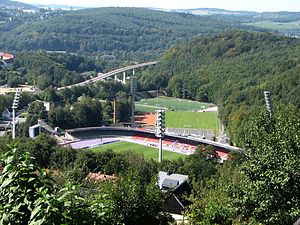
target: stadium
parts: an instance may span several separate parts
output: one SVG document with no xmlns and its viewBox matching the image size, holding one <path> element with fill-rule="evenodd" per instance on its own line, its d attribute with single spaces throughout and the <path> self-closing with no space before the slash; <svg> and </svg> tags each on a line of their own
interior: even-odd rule
<svg viewBox="0 0 300 225">
<path fill-rule="evenodd" d="M 103 127 L 91 127 L 87 128 L 82 128 L 72 129 L 66 130 L 65 136 L 66 140 L 62 145 L 66 147 L 71 147 L 77 149 L 89 149 L 117 142 L 128 142 L 146 146 L 151 147 L 154 149 L 158 148 L 159 139 L 155 135 L 153 131 L 140 128 L 135 129 L 131 128 Z M 165 135 L 162 141 L 162 150 L 177 153 L 185 155 L 189 155 L 194 154 L 198 146 L 204 146 L 211 145 L 214 149 L 220 160 L 221 163 L 228 158 L 228 153 L 231 151 L 243 151 L 242 149 L 234 147 L 229 145 L 207 140 L 204 139 L 187 137 L 172 135 Z"/>
</svg>

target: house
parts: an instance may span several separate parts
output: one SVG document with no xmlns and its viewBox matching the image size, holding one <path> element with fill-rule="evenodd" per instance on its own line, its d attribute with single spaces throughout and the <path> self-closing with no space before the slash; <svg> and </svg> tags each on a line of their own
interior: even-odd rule
<svg viewBox="0 0 300 225">
<path fill-rule="evenodd" d="M 0 69 L 5 69 L 7 68 L 9 64 L 13 63 L 14 59 L 14 56 L 10 54 L 2 52 L 0 52 Z"/>
<path fill-rule="evenodd" d="M 95 173 L 90 172 L 85 179 L 85 181 L 90 181 L 88 182 L 95 183 L 102 182 L 108 180 L 114 181 L 117 180 L 117 176 L 115 174 L 111 175 L 109 175 L 101 174 L 101 172 Z"/>
<path fill-rule="evenodd" d="M 181 189 L 181 186 L 188 181 L 188 175 L 176 174 L 169 171 L 167 172 L 159 171 L 158 179 L 158 183 L 160 188 L 163 192 L 166 192 L 172 190 L 173 192 L 177 190 L 177 189 Z"/>
<path fill-rule="evenodd" d="M 111 60 L 115 59 L 115 56 L 113 55 L 104 55 L 100 57 L 104 60 Z"/>
<path fill-rule="evenodd" d="M 6 108 L 2 113 L 2 119 L 10 119 L 12 116 L 12 109 L 10 108 Z"/>
<path fill-rule="evenodd" d="M 4 60 L 13 59 L 14 59 L 14 56 L 10 54 L 6 53 L 4 53 L 3 58 Z"/>
<path fill-rule="evenodd" d="M 191 202 L 183 198 L 184 195 L 190 195 L 191 191 L 190 187 L 188 183 L 188 175 L 176 174 L 169 171 L 167 172 L 160 171 L 158 177 L 158 185 L 162 192 L 171 192 L 170 196 L 167 200 L 164 207 L 166 211 L 171 213 L 180 214 L 184 211 L 185 211 L 187 206 L 191 204 Z"/>
</svg>

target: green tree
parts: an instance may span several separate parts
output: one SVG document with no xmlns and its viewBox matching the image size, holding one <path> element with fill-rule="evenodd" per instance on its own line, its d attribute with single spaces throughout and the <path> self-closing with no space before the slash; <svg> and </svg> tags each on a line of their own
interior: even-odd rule
<svg viewBox="0 0 300 225">
<path fill-rule="evenodd" d="M 2 113 L 5 108 L 9 108 L 11 106 L 13 99 L 13 95 L 0 95 L 0 112 Z"/>
<path fill-rule="evenodd" d="M 300 125 L 299 121 L 300 115 L 299 111 L 291 107 L 287 107 L 284 109 L 276 108 L 273 118 L 267 113 L 257 116 L 252 122 L 249 130 L 246 135 L 245 141 L 247 150 L 249 155 L 249 159 L 246 163 L 243 171 L 245 176 L 238 191 L 232 195 L 239 197 L 234 199 L 236 208 L 238 212 L 244 215 L 244 218 L 252 218 L 256 221 L 265 224 L 293 224 L 298 218 L 300 214 L 300 166 L 299 162 L 300 150 Z"/>
<path fill-rule="evenodd" d="M 53 106 L 52 104 L 48 113 L 48 121 L 54 126 L 56 126 L 64 129 L 73 127 L 74 123 L 72 117 L 71 112 L 69 107 L 64 107 L 59 106 L 55 108 L 54 104 Z"/>
<path fill-rule="evenodd" d="M 39 119 L 46 119 L 47 117 L 46 109 L 43 103 L 44 102 L 38 101 L 34 101 L 36 102 L 32 102 L 29 106 L 28 111 L 29 114 L 37 115 Z"/>
<path fill-rule="evenodd" d="M 1 224 L 27 224 L 30 220 L 31 215 L 31 211 L 35 208 L 34 203 L 38 198 L 42 196 L 40 191 L 37 191 L 41 188 L 45 186 L 44 185 L 38 176 L 36 168 L 29 161 L 29 154 L 21 154 L 21 156 L 16 156 L 16 149 L 12 149 L 14 150 L 8 152 L 2 157 L 1 162 L 1 167 L 3 170 L 0 176 L 0 181 L 1 185 L 0 187 L 1 193 L 0 204 Z"/>
<path fill-rule="evenodd" d="M 63 189 L 57 192 L 53 186 L 52 179 L 45 173 L 32 164 L 33 159 L 29 153 L 18 152 L 14 146 L 10 146 L 12 149 L 2 156 L 0 163 L 2 170 L 0 177 L 0 189 L 1 193 L 0 204 L 0 223 L 5 225 L 8 224 L 84 224 L 107 224 L 108 214 L 110 210 L 104 195 L 96 195 L 91 193 L 89 200 L 83 197 L 78 190 L 78 187 L 69 184 Z"/>
<path fill-rule="evenodd" d="M 243 176 L 243 175 L 240 171 L 240 164 L 244 161 L 239 158 L 244 156 L 239 153 L 233 155 L 226 161 L 222 164 L 217 165 L 217 170 L 216 174 L 208 178 L 202 180 L 194 184 L 194 195 L 190 198 L 193 203 L 189 208 L 186 215 L 190 224 L 198 224 L 207 225 L 214 224 L 227 225 L 232 224 L 235 216 L 234 212 L 230 206 L 231 201 L 230 194 L 235 185 L 235 184 L 239 183 Z"/>
<path fill-rule="evenodd" d="M 59 147 L 56 146 L 57 144 L 56 140 L 52 138 L 48 135 L 44 133 L 43 133 L 33 140 L 29 139 L 25 144 L 25 141 L 19 144 L 19 148 L 24 151 L 26 152 L 30 152 L 31 155 L 35 158 L 34 163 L 40 168 L 48 168 L 50 165 L 50 158 L 51 154 Z"/>
<path fill-rule="evenodd" d="M 208 159 L 209 155 L 201 152 L 199 151 L 192 155 L 191 155 L 184 160 L 184 164 L 178 169 L 180 173 L 189 175 L 190 180 L 199 181 L 203 179 L 207 178 L 212 175 L 216 172 L 216 168 L 215 167 L 217 163 L 217 159 L 213 156 L 209 161 Z"/>
<path fill-rule="evenodd" d="M 154 225 L 159 224 L 164 225 L 168 224 L 173 221 L 172 217 L 168 214 L 163 212 L 163 207 L 165 198 L 163 194 L 155 183 L 156 181 L 154 180 L 149 184 L 146 185 L 142 183 L 140 178 L 136 172 L 128 171 L 127 176 L 123 177 L 111 182 L 107 182 L 102 185 L 101 192 L 106 193 L 113 210 L 111 213 L 111 222 L 113 225 L 113 221 L 119 221 L 124 224 L 152 224 Z"/>
<path fill-rule="evenodd" d="M 116 107 L 116 117 L 117 121 L 121 122 L 125 122 L 128 121 L 129 117 L 131 113 L 131 105 L 129 100 L 125 99 L 120 99 L 122 100 L 117 100 Z"/>
<path fill-rule="evenodd" d="M 108 101 L 104 104 L 103 109 L 103 119 L 106 121 L 108 121 L 112 119 L 113 117 L 113 106 L 111 102 L 109 101 Z"/>
<path fill-rule="evenodd" d="M 55 102 L 59 101 L 59 97 L 56 93 L 54 88 L 50 87 L 49 86 L 48 84 L 47 87 L 44 92 L 44 101 L 51 102 Z"/>
<path fill-rule="evenodd" d="M 102 125 L 102 107 L 100 102 L 96 100 L 93 100 L 89 97 L 83 96 L 82 100 L 73 104 L 72 116 L 75 126 L 78 127 L 98 126 Z"/>
</svg>

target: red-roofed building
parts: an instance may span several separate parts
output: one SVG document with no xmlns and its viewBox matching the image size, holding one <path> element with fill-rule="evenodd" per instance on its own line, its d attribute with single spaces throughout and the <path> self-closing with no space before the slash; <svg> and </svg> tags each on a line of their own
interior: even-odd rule
<svg viewBox="0 0 300 225">
<path fill-rule="evenodd" d="M 15 57 L 13 55 L 6 53 L 3 55 L 3 59 L 5 60 L 8 59 L 12 59 Z"/>
<path fill-rule="evenodd" d="M 14 59 L 14 55 L 8 53 L 0 52 L 0 70 L 1 68 L 3 69 L 7 68 L 9 64 L 13 63 Z"/>
<path fill-rule="evenodd" d="M 115 174 L 111 175 L 100 174 L 102 173 L 100 172 L 96 173 L 92 173 L 90 172 L 85 179 L 87 181 L 89 181 L 93 183 L 102 182 L 108 180 L 112 180 L 113 182 L 113 180 L 117 179 L 117 178 Z"/>
</svg>

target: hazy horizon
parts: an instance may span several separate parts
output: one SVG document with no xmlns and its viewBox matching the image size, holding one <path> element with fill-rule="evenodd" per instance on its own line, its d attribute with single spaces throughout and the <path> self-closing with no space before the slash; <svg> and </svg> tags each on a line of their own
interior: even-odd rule
<svg viewBox="0 0 300 225">
<path fill-rule="evenodd" d="M 262 1 L 256 0 L 249 1 L 239 0 L 189 0 L 182 1 L 178 0 L 157 0 L 149 1 L 127 0 L 89 0 L 85 1 L 75 0 L 18 0 L 21 2 L 29 4 L 44 5 L 63 5 L 67 6 L 96 7 L 110 7 L 108 6 L 117 7 L 146 7 L 168 9 L 185 9 L 208 8 L 215 8 L 233 11 L 245 11 L 266 12 L 285 11 L 296 12 L 300 12 L 300 0 L 290 0 L 282 1 L 266 0 Z"/>
</svg>

